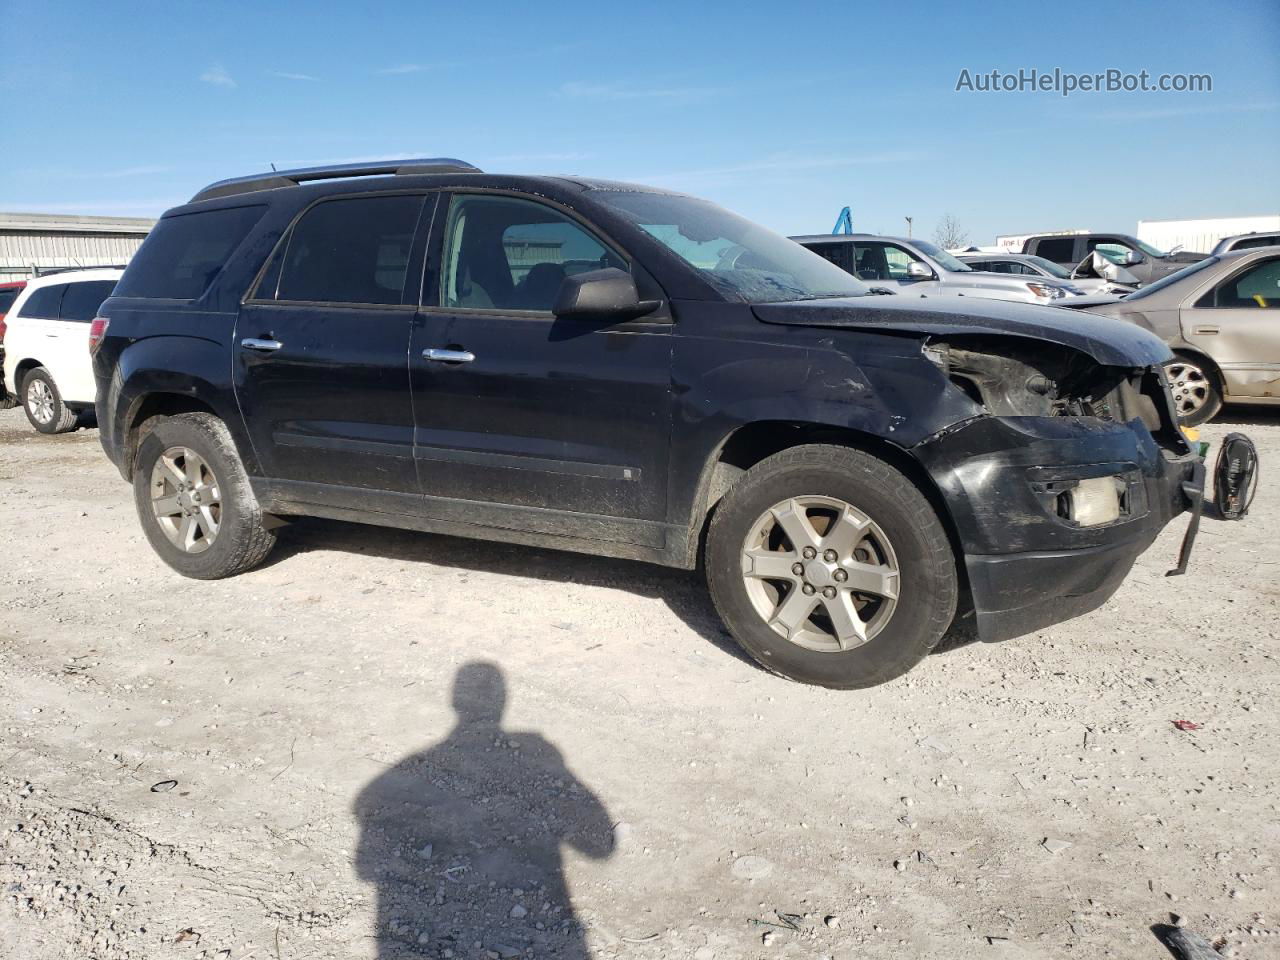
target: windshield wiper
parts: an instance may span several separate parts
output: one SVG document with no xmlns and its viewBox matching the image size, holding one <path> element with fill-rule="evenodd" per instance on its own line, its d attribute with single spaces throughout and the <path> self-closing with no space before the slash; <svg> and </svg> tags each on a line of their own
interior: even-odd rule
<svg viewBox="0 0 1280 960">
<path fill-rule="evenodd" d="M 896 295 L 896 291 L 882 286 L 873 286 L 868 288 L 871 295 Z"/>
</svg>

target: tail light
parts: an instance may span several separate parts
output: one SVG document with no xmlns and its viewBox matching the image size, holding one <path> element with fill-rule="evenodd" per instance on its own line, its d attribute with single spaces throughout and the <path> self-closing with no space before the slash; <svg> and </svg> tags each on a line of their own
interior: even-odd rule
<svg viewBox="0 0 1280 960">
<path fill-rule="evenodd" d="M 106 333 L 109 323 L 109 318 L 97 317 L 92 320 L 90 328 L 88 341 L 89 351 L 91 355 L 95 353 L 101 345 Z"/>
<path fill-rule="evenodd" d="M 6 314 L 0 313 L 0 344 L 3 343 L 7 330 L 7 326 L 4 319 Z"/>
</svg>

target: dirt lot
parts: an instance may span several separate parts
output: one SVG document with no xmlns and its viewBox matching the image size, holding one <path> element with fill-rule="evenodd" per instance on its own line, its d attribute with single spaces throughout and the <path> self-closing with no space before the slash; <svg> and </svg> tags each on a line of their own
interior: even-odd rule
<svg viewBox="0 0 1280 960">
<path fill-rule="evenodd" d="M 695 577 L 644 565 L 320 521 L 295 523 L 266 567 L 228 582 L 187 582 L 160 565 L 140 534 L 128 489 L 101 454 L 94 429 L 50 439 L 32 434 L 19 411 L 0 412 L 0 539 L 8 570 L 0 585 L 0 954 L 7 958 L 477 958 L 544 957 L 723 960 L 753 957 L 1167 957 L 1148 929 L 1173 913 L 1238 957 L 1280 956 L 1280 730 L 1276 646 L 1280 630 L 1280 485 L 1280 412 L 1233 414 L 1204 432 L 1213 441 L 1242 422 L 1261 444 L 1264 484 L 1249 523 L 1205 525 L 1188 577 L 1165 580 L 1184 525 L 1170 527 L 1109 605 L 1093 615 L 1001 646 L 974 645 L 934 656 L 906 678 L 868 692 L 838 693 L 782 682 L 744 661 L 725 638 Z"/>
</svg>

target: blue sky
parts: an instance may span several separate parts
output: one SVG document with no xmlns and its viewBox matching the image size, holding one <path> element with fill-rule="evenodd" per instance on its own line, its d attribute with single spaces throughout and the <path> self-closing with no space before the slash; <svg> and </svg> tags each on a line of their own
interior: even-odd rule
<svg viewBox="0 0 1280 960">
<path fill-rule="evenodd" d="M 1280 213 L 1280 2 L 1204 3 L 926 3 L 722 4 L 395 3 L 367 4 L 187 2 L 114 4 L 0 0 L 6 31 L 0 74 L 6 121 L 0 160 L 0 210 L 155 215 L 213 180 L 278 167 L 381 157 L 453 155 L 495 171 L 577 173 L 641 181 L 706 196 L 782 232 L 827 232 L 846 203 L 858 229 L 904 233 L 903 216 L 913 216 L 916 235 L 931 235 L 936 219 L 949 212 L 982 244 L 998 233 L 1069 227 L 1133 231 L 1138 219 Z M 1054 68 L 1081 73 L 1105 70 L 1211 74 L 1212 93 L 956 93 L 959 72 Z"/>
</svg>

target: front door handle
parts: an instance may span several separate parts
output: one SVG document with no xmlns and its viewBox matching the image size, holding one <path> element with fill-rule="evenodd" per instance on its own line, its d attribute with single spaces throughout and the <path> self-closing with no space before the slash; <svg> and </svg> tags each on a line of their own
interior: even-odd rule
<svg viewBox="0 0 1280 960">
<path fill-rule="evenodd" d="M 242 348 L 260 352 L 273 352 L 279 350 L 283 345 L 280 341 L 272 339 L 244 338 L 241 342 Z"/>
<path fill-rule="evenodd" d="M 472 352 L 464 350 L 428 348 L 422 351 L 423 358 L 430 361 L 456 363 L 468 363 L 475 360 L 475 356 Z"/>
<path fill-rule="evenodd" d="M 1210 335 L 1216 334 L 1220 333 L 1218 325 L 1201 325 L 1193 327 L 1193 334 L 1198 335 Z"/>
</svg>

